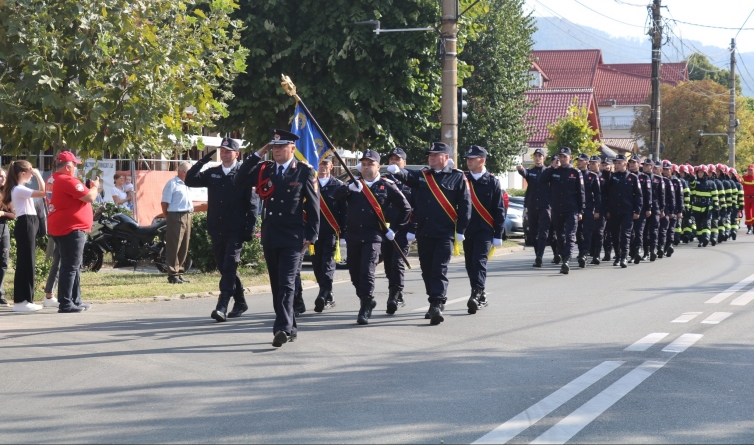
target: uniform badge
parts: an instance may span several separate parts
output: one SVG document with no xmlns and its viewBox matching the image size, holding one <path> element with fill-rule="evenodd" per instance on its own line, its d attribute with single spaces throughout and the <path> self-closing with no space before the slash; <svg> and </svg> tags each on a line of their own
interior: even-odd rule
<svg viewBox="0 0 754 445">
<path fill-rule="evenodd" d="M 379 189 L 381 190 L 384 190 L 385 188 L 384 184 L 382 187 L 381 185 Z"/>
<path fill-rule="evenodd" d="M 84 191 L 84 186 L 80 183 L 75 186 L 75 187 L 77 191 L 82 192 Z"/>
</svg>

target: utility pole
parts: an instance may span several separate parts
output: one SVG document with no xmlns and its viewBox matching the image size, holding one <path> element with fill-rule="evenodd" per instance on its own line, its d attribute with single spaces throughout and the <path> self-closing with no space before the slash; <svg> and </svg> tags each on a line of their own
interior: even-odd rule
<svg viewBox="0 0 754 445">
<path fill-rule="evenodd" d="M 442 0 L 442 17 L 441 38 L 444 42 L 445 54 L 442 64 L 442 91 L 441 114 L 441 141 L 449 145 L 453 149 L 451 158 L 458 166 L 458 126 L 457 81 L 457 25 L 459 9 L 458 0 Z"/>
<path fill-rule="evenodd" d="M 653 26 L 651 27 L 650 34 L 652 41 L 652 86 L 651 107 L 650 130 L 650 148 L 649 152 L 655 154 L 655 161 L 660 159 L 661 100 L 660 93 L 661 71 L 661 57 L 662 35 L 661 12 L 661 0 L 653 0 L 652 11 L 652 20 Z"/>
<path fill-rule="evenodd" d="M 736 59 L 735 56 L 735 37 L 731 41 L 730 77 L 729 82 L 730 93 L 729 116 L 728 141 L 729 149 L 729 154 L 728 165 L 733 168 L 735 167 L 735 143 L 736 121 L 735 98 Z"/>
</svg>

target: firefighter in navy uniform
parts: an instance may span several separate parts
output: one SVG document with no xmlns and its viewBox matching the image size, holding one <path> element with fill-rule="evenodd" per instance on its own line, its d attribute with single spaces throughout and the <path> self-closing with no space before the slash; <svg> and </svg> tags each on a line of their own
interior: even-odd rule
<svg viewBox="0 0 754 445">
<path fill-rule="evenodd" d="M 673 164 L 672 167 L 674 177 L 677 181 L 680 188 L 681 201 L 683 204 L 683 210 L 680 218 L 678 218 L 674 232 L 673 246 L 677 246 L 682 242 L 683 238 L 684 229 L 686 222 L 686 217 L 689 205 L 690 191 L 688 187 L 688 181 L 682 176 L 682 172 L 685 172 L 685 166 Z"/>
<path fill-rule="evenodd" d="M 239 145 L 234 139 L 224 138 L 220 145 L 220 157 L 223 164 L 200 171 L 211 160 L 216 151 L 208 153 L 188 171 L 184 182 L 190 187 L 206 187 L 208 192 L 207 230 L 211 238 L 214 257 L 221 276 L 219 286 L 220 294 L 216 308 L 210 316 L 218 322 L 223 322 L 227 319 L 241 316 L 248 308 L 244 295 L 244 288 L 237 271 L 244 242 L 252 240 L 256 223 L 256 201 L 250 189 L 239 189 L 233 184 L 240 165 L 237 161 Z M 235 299 L 233 310 L 227 314 L 227 309 L 231 298 Z"/>
<path fill-rule="evenodd" d="M 713 181 L 707 177 L 708 171 L 708 166 L 704 164 L 694 167 L 696 177 L 691 184 L 691 209 L 694 215 L 694 219 L 696 223 L 696 235 L 699 242 L 698 247 L 706 247 L 710 241 L 711 231 L 710 217 L 713 211 L 717 206 L 717 200 L 716 187 Z"/>
<path fill-rule="evenodd" d="M 525 195 L 525 207 L 529 223 L 529 233 L 534 245 L 535 255 L 534 267 L 541 267 L 543 255 L 546 249 L 549 237 L 551 222 L 551 210 L 550 206 L 551 192 L 550 184 L 540 183 L 539 178 L 542 173 L 545 169 L 544 162 L 546 155 L 544 151 L 540 148 L 536 148 L 532 156 L 534 162 L 534 166 L 527 169 L 520 165 L 517 166 L 518 173 L 527 181 L 527 187 Z"/>
<path fill-rule="evenodd" d="M 394 244 L 388 240 L 384 238 L 381 250 L 384 268 L 388 283 L 389 292 L 386 313 L 390 315 L 394 314 L 397 310 L 405 305 L 403 293 L 404 285 L 405 263 L 401 255 L 395 252 Z M 395 240 L 407 258 L 409 253 L 410 242 L 407 238 L 408 233 L 415 234 L 415 225 L 410 219 L 403 229 L 396 231 Z M 388 165 L 397 165 L 403 169 L 406 164 L 406 153 L 402 148 L 396 147 L 388 153 Z M 391 174 L 387 172 L 386 178 L 394 182 L 397 187 L 403 194 L 410 205 L 412 204 L 411 188 L 399 181 Z M 385 216 L 388 221 L 394 220 L 402 210 L 391 204 L 385 210 Z"/>
<path fill-rule="evenodd" d="M 264 204 L 261 231 L 261 241 L 269 275 L 276 317 L 273 326 L 273 346 L 278 347 L 297 338 L 297 327 L 293 306 L 296 276 L 300 269 L 303 251 L 316 242 L 319 230 L 319 198 L 314 170 L 310 165 L 294 160 L 295 142 L 300 137 L 285 130 L 273 130 L 273 139 L 269 144 L 274 160 L 260 163 L 244 162 L 236 175 L 235 186 L 242 188 L 255 187 Z M 254 157 L 260 158 L 265 154 L 258 152 Z"/>
<path fill-rule="evenodd" d="M 465 175 L 461 170 L 451 168 L 448 163 L 452 150 L 446 143 L 434 142 L 428 152 L 429 168 L 419 171 L 402 169 L 395 165 L 388 166 L 388 171 L 401 181 L 412 188 L 414 207 L 414 221 L 417 225 L 416 237 L 422 275 L 430 306 L 425 318 L 429 318 L 433 326 L 445 321 L 442 312 L 445 303 L 448 283 L 447 271 L 453 250 L 454 239 L 461 243 L 465 238 L 464 234 L 471 215 L 471 205 L 468 187 Z"/>
<path fill-rule="evenodd" d="M 560 167 L 547 169 L 540 178 L 541 182 L 550 183 L 552 188 L 552 214 L 553 224 L 556 230 L 559 243 L 559 254 L 563 262 L 559 273 L 568 274 L 570 269 L 570 261 L 576 242 L 576 235 L 578 224 L 583 218 L 585 207 L 585 199 L 584 182 L 580 171 L 571 166 L 571 150 L 567 146 L 559 149 Z"/>
<path fill-rule="evenodd" d="M 335 254 L 339 246 L 339 241 L 343 237 L 346 220 L 346 212 L 347 206 L 345 202 L 334 199 L 333 194 L 344 183 L 331 175 L 333 164 L 331 158 L 324 157 L 319 160 L 318 177 L 320 196 L 320 228 L 318 238 L 314 245 L 314 254 L 312 258 L 312 268 L 319 287 L 319 293 L 315 301 L 314 311 L 318 313 L 336 306 L 333 294 L 333 280 L 336 267 Z"/>
<path fill-rule="evenodd" d="M 486 293 L 487 260 L 491 247 L 501 247 L 506 213 L 502 196 L 502 188 L 500 182 L 487 171 L 485 167 L 487 152 L 483 147 L 471 146 L 466 153 L 466 159 L 469 170 L 466 174 L 472 206 L 471 216 L 466 232 L 467 236 L 463 243 L 466 270 L 469 277 L 471 288 L 471 294 L 467 303 L 468 313 L 473 314 L 488 304 Z"/>
<path fill-rule="evenodd" d="M 725 207 L 725 194 L 722 181 L 717 178 L 716 166 L 713 164 L 708 164 L 707 167 L 708 180 L 715 184 L 715 190 L 712 194 L 713 200 L 715 203 L 714 207 L 711 212 L 710 219 L 711 232 L 710 237 L 710 243 L 713 247 L 718 243 L 720 230 L 724 230 L 724 228 L 721 229 L 721 214 Z"/>
<path fill-rule="evenodd" d="M 629 263 L 633 262 L 638 265 L 641 262 L 642 258 L 641 252 L 644 248 L 644 232 L 647 219 L 652 213 L 653 204 L 652 199 L 652 177 L 644 172 L 640 171 L 640 162 L 642 161 L 640 156 L 634 156 L 628 162 L 628 168 L 630 172 L 638 176 L 640 187 L 642 191 L 642 209 L 639 215 L 639 218 L 633 221 L 632 236 L 628 260 Z"/>
<path fill-rule="evenodd" d="M 379 176 L 380 164 L 380 156 L 375 150 L 366 150 L 361 159 L 361 178 L 356 182 L 350 181 L 336 190 L 333 194 L 334 198 L 348 203 L 346 234 L 349 274 L 361 304 L 357 319 L 357 324 L 366 325 L 376 304 L 374 300 L 375 272 L 379 259 L 383 237 L 390 241 L 394 240 L 397 233 L 403 230 L 408 222 L 411 208 L 405 197 L 398 189 L 394 181 Z M 384 211 L 389 205 L 396 209 L 392 220 L 385 220 Z"/>
<path fill-rule="evenodd" d="M 644 251 L 643 260 L 655 261 L 657 257 L 657 249 L 660 226 L 660 220 L 661 216 L 664 211 L 665 201 L 665 184 L 661 177 L 654 173 L 654 162 L 648 158 L 643 161 L 644 173 L 649 176 L 652 187 L 652 199 L 651 214 L 647 217 L 647 221 L 644 232 Z"/>
<path fill-rule="evenodd" d="M 558 232 L 554 226 L 554 222 L 552 218 L 552 202 L 550 208 L 551 219 L 549 231 L 548 243 L 551 248 L 553 255 L 552 264 L 560 264 L 561 260 L 558 247 Z M 551 158 L 549 168 L 554 169 L 560 167 L 560 161 L 559 154 L 554 154 Z M 550 186 L 550 199 L 552 199 L 552 190 Z"/>
<path fill-rule="evenodd" d="M 662 161 L 662 174 L 666 181 L 666 190 L 673 194 L 672 208 L 667 208 L 668 226 L 666 230 L 665 245 L 659 247 L 667 257 L 671 257 L 674 252 L 673 244 L 676 232 L 676 227 L 681 225 L 682 213 L 684 208 L 683 199 L 683 187 L 679 179 L 672 175 L 673 165 L 669 160 Z M 669 189 L 667 186 L 669 182 Z"/>
<path fill-rule="evenodd" d="M 669 177 L 666 177 L 663 172 L 663 162 L 659 161 L 655 161 L 654 173 L 662 179 L 665 193 L 665 204 L 663 213 L 661 214 L 660 227 L 658 237 L 657 254 L 658 258 L 663 258 L 665 253 L 665 246 L 668 241 L 668 232 L 672 222 L 672 217 L 676 208 L 675 197 L 675 189 Z M 670 240 L 672 243 L 672 236 Z"/>
<path fill-rule="evenodd" d="M 610 261 L 612 258 L 613 245 L 612 244 L 612 236 L 604 209 L 605 207 L 605 185 L 611 180 L 613 171 L 613 160 L 606 158 L 601 163 L 601 183 L 603 210 L 601 213 L 601 230 L 603 234 L 603 237 L 600 243 L 604 248 L 605 254 L 601 261 Z M 595 249 L 595 257 L 599 257 L 600 253 L 600 249 Z"/>
<path fill-rule="evenodd" d="M 601 199 L 601 188 L 599 175 L 587 169 L 590 159 L 588 155 L 582 153 L 578 156 L 577 167 L 581 172 L 584 183 L 585 199 L 585 209 L 583 218 L 579 221 L 577 235 L 577 241 L 579 249 L 578 263 L 580 268 L 585 268 L 587 257 L 591 250 L 591 245 L 593 238 L 593 233 L 596 222 L 600 219 Z"/>
<path fill-rule="evenodd" d="M 590 158 L 588 166 L 589 171 L 594 173 L 597 177 L 599 183 L 600 193 L 600 206 L 595 207 L 595 212 L 599 212 L 599 217 L 595 219 L 589 253 L 592 257 L 590 264 L 600 265 L 600 257 L 604 241 L 606 219 L 602 210 L 603 206 L 602 203 L 605 181 L 605 174 L 600 170 L 601 158 L 595 155 Z"/>
<path fill-rule="evenodd" d="M 606 185 L 604 201 L 616 256 L 613 266 L 619 265 L 623 268 L 627 268 L 627 260 L 632 230 L 633 222 L 639 218 L 643 203 L 642 192 L 637 175 L 626 171 L 626 158 L 622 155 L 617 155 L 614 161 L 615 170 Z"/>
</svg>

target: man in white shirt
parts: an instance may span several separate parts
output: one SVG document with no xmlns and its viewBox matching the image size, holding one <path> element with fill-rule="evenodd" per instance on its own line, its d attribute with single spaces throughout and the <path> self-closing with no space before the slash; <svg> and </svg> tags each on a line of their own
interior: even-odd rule
<svg viewBox="0 0 754 445">
<path fill-rule="evenodd" d="M 176 177 L 167 182 L 163 190 L 161 206 L 163 213 L 167 220 L 166 233 L 166 257 L 168 272 L 168 281 L 172 284 L 181 284 L 189 281 L 182 278 L 185 271 L 185 264 L 188 254 L 189 242 L 191 234 L 191 215 L 193 211 L 193 205 L 190 198 L 188 187 L 184 182 L 191 163 L 183 161 L 178 165 Z"/>
</svg>

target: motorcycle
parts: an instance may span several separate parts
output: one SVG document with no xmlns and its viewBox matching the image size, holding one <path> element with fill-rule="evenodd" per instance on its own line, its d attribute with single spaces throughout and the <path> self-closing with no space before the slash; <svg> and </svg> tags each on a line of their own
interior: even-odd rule
<svg viewBox="0 0 754 445">
<path fill-rule="evenodd" d="M 105 253 L 110 253 L 115 263 L 115 267 L 135 267 L 139 261 L 150 261 L 160 272 L 164 273 L 168 271 L 165 254 L 165 243 L 166 221 L 161 218 L 156 218 L 150 226 L 139 226 L 137 222 L 127 215 L 120 213 L 109 215 L 103 212 L 95 216 L 95 220 L 84 247 L 82 270 L 97 272 L 102 267 Z"/>
</svg>

